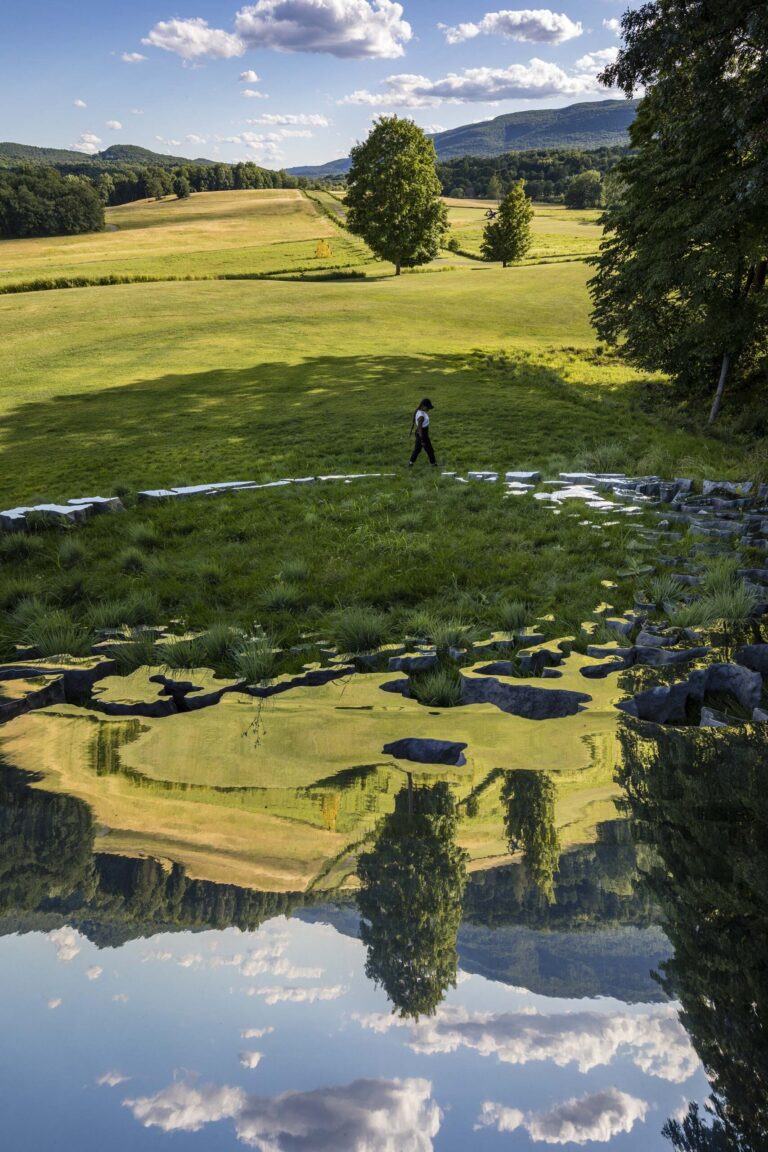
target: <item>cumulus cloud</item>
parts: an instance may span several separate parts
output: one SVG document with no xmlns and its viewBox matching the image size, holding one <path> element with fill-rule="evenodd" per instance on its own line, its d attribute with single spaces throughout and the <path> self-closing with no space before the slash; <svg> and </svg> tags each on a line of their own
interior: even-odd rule
<svg viewBox="0 0 768 1152">
<path fill-rule="evenodd" d="M 260 1028 L 252 1028 L 241 1031 L 241 1038 L 246 1039 L 256 1039 L 265 1036 L 274 1032 L 274 1028 L 271 1026 Z"/>
<path fill-rule="evenodd" d="M 87 108 L 87 104 L 83 99 L 78 98 L 73 101 L 73 106 L 79 109 L 83 109 Z"/>
<path fill-rule="evenodd" d="M 138 63 L 148 59 L 144 54 L 137 52 L 123 52 L 121 55 L 121 59 L 127 63 Z"/>
<path fill-rule="evenodd" d="M 48 1009 L 54 1010 L 61 1006 L 62 1002 L 63 1002 L 61 998 L 49 998 L 47 1001 L 47 1005 Z"/>
<path fill-rule="evenodd" d="M 91 132 L 86 132 L 81 135 L 73 146 L 73 150 L 92 155 L 99 151 L 102 140 L 98 136 Z"/>
<path fill-rule="evenodd" d="M 106 127 L 114 131 L 121 130 L 123 126 L 121 122 L 115 119 L 106 121 Z"/>
<path fill-rule="evenodd" d="M 127 1082 L 130 1078 L 117 1071 L 108 1071 L 97 1078 L 96 1083 L 99 1086 L 115 1087 L 123 1083 Z"/>
<path fill-rule="evenodd" d="M 141 963 L 145 963 L 151 961 L 168 961 L 173 958 L 173 954 L 167 950 L 154 950 L 144 953 Z M 136 113 L 138 110 L 132 110 Z"/>
<path fill-rule="evenodd" d="M 619 36 L 621 32 L 621 23 L 619 19 L 615 18 L 608 19 L 603 19 L 602 24 L 603 28 L 617 36 Z"/>
<path fill-rule="evenodd" d="M 240 73 L 239 78 L 241 82 L 255 83 L 259 82 L 260 77 L 258 75 L 253 69 L 249 69 Z"/>
<path fill-rule="evenodd" d="M 205 144 L 207 141 L 207 137 L 192 133 L 185 136 L 185 142 L 193 144 Z"/>
<path fill-rule="evenodd" d="M 451 73 L 437 80 L 416 74 L 400 74 L 389 76 L 379 91 L 358 90 L 341 99 L 341 104 L 363 104 L 379 107 L 393 106 L 417 108 L 437 106 L 444 103 L 458 104 L 475 102 L 494 103 L 502 100 L 574 95 L 597 91 L 599 87 L 594 74 L 568 73 L 559 66 L 533 57 L 528 64 L 513 64 L 506 68 L 483 67 L 467 69 L 460 73 Z"/>
<path fill-rule="evenodd" d="M 102 966 L 94 965 L 86 969 L 85 975 L 89 981 L 94 981 L 100 978 L 103 972 Z"/>
<path fill-rule="evenodd" d="M 403 18 L 403 6 L 391 0 L 275 0 L 259 0 L 254 4 L 241 8 L 235 19 L 236 31 L 247 47 L 258 49 L 270 48 L 282 52 L 300 52 L 325 53 L 344 58 L 397 58 L 404 54 L 404 46 L 412 37 L 411 27 Z"/>
<path fill-rule="evenodd" d="M 203 964 L 203 958 L 201 954 L 197 953 L 189 953 L 179 958 L 178 962 L 179 966 L 186 968 L 201 967 Z M 162 137 L 156 136 L 157 141 L 164 143 L 179 143 L 176 141 L 164 140 Z"/>
<path fill-rule="evenodd" d="M 434 123 L 425 126 L 423 130 L 429 134 L 436 134 L 442 132 L 446 130 L 444 125 Z"/>
<path fill-rule="evenodd" d="M 497 35 L 516 41 L 558 44 L 579 36 L 583 33 L 583 24 L 571 20 L 567 15 L 546 9 L 525 9 L 521 10 L 505 10 L 488 13 L 478 22 L 462 23 L 456 26 L 438 25 L 444 33 L 447 43 L 453 45 L 481 35 Z"/>
<path fill-rule="evenodd" d="M 643 1013 L 619 1013 L 612 1015 L 589 1011 L 545 1015 L 536 1011 L 503 1014 L 470 1013 L 463 1009 L 443 1007 L 434 1017 L 410 1025 L 410 1048 L 421 1054 L 448 1053 L 465 1047 L 508 1064 L 522 1065 L 538 1061 L 548 1061 L 559 1067 L 575 1064 L 582 1073 L 610 1064 L 619 1056 L 628 1056 L 644 1073 L 675 1083 L 682 1083 L 691 1077 L 698 1067 L 698 1058 L 673 1006 L 663 1005 Z M 363 1027 L 382 1032 L 401 1023 L 397 1018 L 383 1013 L 357 1017 Z"/>
<path fill-rule="evenodd" d="M 249 88 L 242 91 L 243 98 L 252 99 L 269 99 L 268 95 L 258 90 Z"/>
<path fill-rule="evenodd" d="M 139 108 L 132 108 L 130 112 L 134 115 L 142 115 L 144 114 L 144 110 Z M 170 953 L 167 955 L 170 956 Z"/>
<path fill-rule="evenodd" d="M 142 40 L 143 44 L 159 48 L 176 54 L 186 61 L 196 60 L 202 57 L 227 58 L 241 56 L 245 50 L 245 45 L 239 37 L 223 30 L 209 27 L 207 21 L 199 17 L 187 19 L 173 19 L 158 22 Z"/>
<path fill-rule="evenodd" d="M 231 1119 L 241 1143 L 268 1152 L 340 1152 L 344 1149 L 364 1149 L 368 1152 L 433 1152 L 433 1139 L 439 1132 L 443 1113 L 432 1099 L 432 1083 L 421 1078 L 357 1080 L 348 1085 L 303 1092 L 288 1092 L 274 1098 L 258 1097 L 235 1087 L 176 1083 L 150 1097 L 123 1101 L 145 1127 L 155 1126 L 164 1131 L 197 1131 L 206 1124 Z"/>
<path fill-rule="evenodd" d="M 614 61 L 618 54 L 618 47 L 610 47 L 608 48 L 594 51 L 584 55 L 576 61 L 576 67 L 585 71 L 592 71 L 597 70 Z"/>
<path fill-rule="evenodd" d="M 304 125 L 312 127 L 328 127 L 331 123 L 326 116 L 319 114 L 264 114 L 248 121 L 248 123 L 269 126 L 293 126 Z"/>
<path fill-rule="evenodd" d="M 644 1101 L 612 1087 L 603 1091 L 566 1101 L 547 1112 L 527 1113 L 489 1101 L 484 1102 L 475 1128 L 493 1127 L 500 1132 L 510 1132 L 523 1127 L 534 1141 L 549 1144 L 585 1144 L 589 1142 L 605 1143 L 622 1133 L 629 1133 L 636 1122 L 644 1120 L 650 1106 Z"/>
<path fill-rule="evenodd" d="M 74 959 L 80 952 L 81 936 L 75 930 L 65 927 L 50 931 L 47 938 L 54 944 L 57 960 L 64 962 L 68 962 Z M 89 133 L 85 133 L 80 137 L 81 141 L 90 139 L 97 143 L 101 142 L 98 138 Z M 91 149 L 80 148 L 79 151 L 87 151 Z M 93 151 L 97 150 L 94 146 Z"/>
<path fill-rule="evenodd" d="M 260 987 L 252 987 L 247 990 L 247 996 L 263 996 L 267 1005 L 273 1005 L 281 1002 L 296 1003 L 314 1003 L 320 1001 L 329 1001 L 338 999 L 346 993 L 347 989 L 343 985 L 327 986 L 295 987 L 279 985 Z"/>
<path fill-rule="evenodd" d="M 253 1069 L 257 1067 L 263 1058 L 263 1053 L 256 1051 L 241 1051 L 239 1054 L 239 1061 L 242 1066 L 249 1069 Z"/>
</svg>

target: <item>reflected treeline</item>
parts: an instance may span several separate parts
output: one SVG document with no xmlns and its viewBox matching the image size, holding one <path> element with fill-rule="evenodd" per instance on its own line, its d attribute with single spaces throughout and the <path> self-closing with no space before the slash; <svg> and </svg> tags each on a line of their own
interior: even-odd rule
<svg viewBox="0 0 768 1152">
<path fill-rule="evenodd" d="M 622 736 L 624 759 L 622 774 L 628 806 L 639 834 L 652 851 L 645 873 L 645 884 L 660 907 L 666 932 L 674 948 L 673 958 L 664 965 L 662 984 L 682 1004 L 682 1019 L 707 1070 L 713 1090 L 708 1118 L 693 1107 L 683 1121 L 669 1121 L 663 1130 L 674 1146 L 686 1152 L 700 1149 L 763 1152 L 768 1146 L 768 1039 L 765 1026 L 768 1003 L 768 738 L 759 728 L 678 730 L 633 725 L 626 723 Z"/>
<path fill-rule="evenodd" d="M 430 787 L 414 787 L 410 784 L 395 796 L 395 810 L 379 823 L 373 848 L 359 857 L 358 872 L 361 887 L 356 899 L 361 915 L 360 935 L 367 948 L 366 975 L 384 988 L 396 1012 L 404 1018 L 433 1014 L 449 987 L 455 986 L 458 966 L 456 939 L 461 920 L 467 856 L 456 844 L 457 812 L 449 786 L 443 782 Z"/>
<path fill-rule="evenodd" d="M 509 850 L 512 855 L 522 849 L 524 866 L 534 886 L 549 905 L 555 901 L 554 880 L 560 852 L 559 840 L 555 824 L 555 786 L 547 773 L 527 770 L 506 771 L 500 795 L 505 809 L 504 821 Z"/>
<path fill-rule="evenodd" d="M 0 764 L 0 915 L 6 919 L 6 928 L 35 927 L 34 915 L 60 914 L 100 946 L 116 945 L 130 938 L 170 930 L 237 927 L 251 931 L 268 918 L 289 912 L 309 899 L 301 893 L 261 892 L 230 885 L 190 879 L 180 865 L 165 867 L 155 860 L 94 853 L 95 831 L 89 807 L 78 799 L 31 788 L 23 774 Z"/>
</svg>

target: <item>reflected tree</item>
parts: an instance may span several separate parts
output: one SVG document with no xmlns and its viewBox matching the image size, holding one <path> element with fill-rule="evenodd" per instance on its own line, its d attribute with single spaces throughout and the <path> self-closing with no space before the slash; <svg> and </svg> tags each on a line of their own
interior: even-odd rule
<svg viewBox="0 0 768 1152">
<path fill-rule="evenodd" d="M 550 905 L 554 901 L 554 878 L 557 871 L 560 849 L 559 840 L 555 824 L 555 787 L 550 777 L 545 773 L 527 770 L 518 770 L 505 774 L 501 795 L 505 810 L 504 822 L 510 854 L 522 850 L 525 868 L 536 888 Z"/>
<path fill-rule="evenodd" d="M 448 784 L 414 788 L 409 775 L 409 784 L 395 797 L 395 810 L 380 822 L 373 848 L 359 857 L 358 871 L 361 887 L 357 897 L 361 918 L 361 937 L 367 948 L 366 975 L 385 990 L 397 1013 L 404 1019 L 433 1014 L 448 988 L 456 985 L 458 961 L 456 939 L 462 912 L 462 902 L 466 880 L 466 853 L 456 845 L 457 813 Z"/>
<path fill-rule="evenodd" d="M 673 958 L 664 965 L 660 981 L 667 992 L 682 1003 L 681 1017 L 710 1078 L 712 1122 L 692 1110 L 683 1121 L 669 1121 L 663 1131 L 680 1150 L 725 1148 L 745 1152 L 768 1149 L 768 1038 L 765 1025 L 768 1006 L 768 790 L 765 785 L 768 762 L 768 735 L 757 726 L 740 729 L 655 729 L 627 721 L 622 731 L 623 765 L 620 774 L 637 832 L 651 848 L 643 876 L 662 912 L 665 930 L 674 948 Z"/>
</svg>

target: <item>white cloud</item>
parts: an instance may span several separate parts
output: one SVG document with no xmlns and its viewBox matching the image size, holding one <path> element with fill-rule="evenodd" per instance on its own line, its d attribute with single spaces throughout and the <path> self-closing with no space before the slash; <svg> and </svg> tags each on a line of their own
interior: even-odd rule
<svg viewBox="0 0 768 1152">
<path fill-rule="evenodd" d="M 304 125 L 314 127 L 329 127 L 331 122 L 323 114 L 265 114 L 247 121 L 250 124 L 258 124 L 268 126 L 279 126 L 284 125 L 289 126 Z"/>
<path fill-rule="evenodd" d="M 442 132 L 446 130 L 444 125 L 434 123 L 424 127 L 424 131 L 429 134 L 434 134 Z"/>
<path fill-rule="evenodd" d="M 128 995 L 125 993 L 118 993 L 112 996 L 112 1001 L 116 1003 L 127 1003 L 129 999 Z"/>
<path fill-rule="evenodd" d="M 433 1139 L 441 1129 L 442 1113 L 432 1098 L 432 1082 L 423 1079 L 359 1080 L 347 1085 L 302 1092 L 288 1092 L 274 1098 L 257 1097 L 235 1087 L 174 1083 L 153 1096 L 123 1101 L 145 1127 L 155 1126 L 164 1131 L 199 1131 L 205 1124 L 232 1119 L 240 1142 L 266 1152 L 317 1152 L 327 1150 L 356 1149 L 367 1152 L 433 1152 Z"/>
<path fill-rule="evenodd" d="M 79 953 L 82 939 L 79 933 L 70 928 L 63 927 L 49 932 L 48 939 L 54 944 L 57 960 L 64 962 L 68 962 L 74 959 Z M 87 133 L 81 137 L 81 141 L 92 134 Z M 92 138 L 99 142 L 98 138 Z"/>
<path fill-rule="evenodd" d="M 115 1087 L 123 1083 L 127 1082 L 130 1078 L 116 1071 L 108 1071 L 97 1078 L 96 1083 L 99 1086 Z"/>
<path fill-rule="evenodd" d="M 271 1025 L 263 1028 L 252 1028 L 241 1031 L 241 1038 L 246 1039 L 255 1039 L 263 1037 L 274 1032 L 274 1029 Z"/>
<path fill-rule="evenodd" d="M 116 131 L 121 130 L 123 126 L 121 122 L 117 120 L 108 120 L 105 126 L 111 130 Z"/>
<path fill-rule="evenodd" d="M 258 90 L 249 88 L 242 91 L 243 97 L 250 99 L 269 99 L 268 95 Z"/>
<path fill-rule="evenodd" d="M 511 1132 L 521 1127 L 525 1129 L 533 1141 L 550 1144 L 585 1144 L 589 1142 L 605 1143 L 622 1133 L 629 1133 L 636 1122 L 644 1120 L 649 1108 L 646 1102 L 614 1088 L 610 1088 L 581 1098 L 572 1098 L 544 1113 L 526 1113 L 489 1101 L 484 1102 L 476 1127 L 495 1127 L 498 1132 Z"/>
<path fill-rule="evenodd" d="M 155 950 L 144 953 L 142 960 L 143 964 L 149 961 L 168 961 L 173 958 L 173 954 L 167 950 Z"/>
<path fill-rule="evenodd" d="M 581 35 L 584 29 L 580 22 L 573 22 L 567 15 L 546 9 L 525 9 L 521 10 L 504 10 L 486 14 L 479 22 L 462 23 L 456 26 L 437 25 L 443 30 L 448 44 L 456 44 L 480 35 L 498 35 L 517 41 L 558 44 Z"/>
<path fill-rule="evenodd" d="M 174 19 L 158 22 L 142 40 L 143 44 L 159 48 L 177 54 L 185 60 L 195 60 L 201 57 L 226 58 L 241 56 L 245 50 L 245 45 L 239 37 L 223 30 L 209 27 L 207 21 L 199 17 L 187 19 Z"/>
<path fill-rule="evenodd" d="M 259 82 L 260 78 L 254 70 L 250 69 L 240 73 L 239 78 L 241 82 L 255 83 Z"/>
<path fill-rule="evenodd" d="M 603 28 L 617 36 L 619 36 L 621 32 L 621 23 L 619 19 L 615 18 L 608 19 L 603 19 L 602 24 Z"/>
<path fill-rule="evenodd" d="M 100 978 L 103 972 L 103 967 L 96 965 L 94 965 L 86 969 L 85 975 L 89 981 L 94 981 Z"/>
<path fill-rule="evenodd" d="M 255 1069 L 259 1064 L 263 1057 L 263 1053 L 256 1051 L 241 1051 L 239 1054 L 239 1061 L 242 1066 L 249 1069 Z"/>
<path fill-rule="evenodd" d="M 185 142 L 193 144 L 205 144 L 208 138 L 197 134 L 192 133 L 185 136 Z"/>
<path fill-rule="evenodd" d="M 644 1073 L 675 1083 L 682 1083 L 691 1077 L 698 1067 L 698 1059 L 672 1005 L 663 1005 L 643 1013 L 619 1013 L 611 1015 L 586 1010 L 545 1015 L 535 1011 L 503 1014 L 470 1013 L 463 1009 L 442 1007 L 434 1017 L 410 1025 L 410 1048 L 421 1054 L 447 1053 L 466 1048 L 508 1064 L 521 1065 L 545 1060 L 559 1067 L 575 1064 L 582 1073 L 610 1064 L 620 1055 L 627 1055 Z M 380 1032 L 401 1024 L 397 1018 L 383 1013 L 358 1017 L 361 1026 Z"/>
<path fill-rule="evenodd" d="M 618 48 L 614 46 L 604 49 L 591 52 L 583 56 L 576 61 L 575 67 L 587 71 L 593 71 L 598 70 L 608 64 L 613 63 L 618 54 Z"/>
<path fill-rule="evenodd" d="M 258 0 L 255 4 L 244 6 L 237 14 L 235 21 L 236 31 L 249 48 L 260 49 L 269 48 L 283 52 L 302 52 L 325 53 L 344 58 L 396 58 L 404 55 L 404 46 L 412 37 L 411 27 L 403 18 L 403 6 L 391 0 L 274 0 Z"/>
<path fill-rule="evenodd" d="M 247 996 L 263 996 L 267 1005 L 273 1005 L 281 1002 L 298 1003 L 314 1003 L 320 1001 L 329 1001 L 338 999 L 346 993 L 347 989 L 343 985 L 327 986 L 317 986 L 305 988 L 279 985 L 260 987 L 252 987 L 247 990 Z"/>
<path fill-rule="evenodd" d="M 78 98 L 73 101 L 73 106 L 79 109 L 83 109 L 87 108 L 87 104 L 83 99 Z"/>
<path fill-rule="evenodd" d="M 144 54 L 137 52 L 123 52 L 120 59 L 127 63 L 138 63 L 148 59 Z"/>
<path fill-rule="evenodd" d="M 513 64 L 506 68 L 479 67 L 449 74 L 438 80 L 415 74 L 399 74 L 390 76 L 385 80 L 381 91 L 358 90 L 340 100 L 341 104 L 365 104 L 378 107 L 394 106 L 405 107 L 433 107 L 445 103 L 459 104 L 471 102 L 494 103 L 502 100 L 574 95 L 597 91 L 599 87 L 594 75 L 569 73 L 555 64 L 532 58 L 527 65 Z"/>
<path fill-rule="evenodd" d="M 78 140 L 72 147 L 76 151 L 92 155 L 99 151 L 102 141 L 98 136 L 91 132 L 82 133 Z"/>
<path fill-rule="evenodd" d="M 132 108 L 130 112 L 134 115 L 144 115 L 144 110 L 139 108 Z"/>
<path fill-rule="evenodd" d="M 63 1002 L 61 998 L 49 998 L 47 1001 L 47 1005 L 48 1009 L 54 1010 L 61 1006 L 62 1002 Z"/>
</svg>

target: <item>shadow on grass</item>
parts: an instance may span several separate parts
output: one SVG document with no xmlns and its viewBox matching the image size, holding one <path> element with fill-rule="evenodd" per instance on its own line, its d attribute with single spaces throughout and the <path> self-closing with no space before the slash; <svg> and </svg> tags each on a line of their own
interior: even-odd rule
<svg viewBox="0 0 768 1152">
<path fill-rule="evenodd" d="M 466 468 L 535 466 L 551 456 L 589 447 L 617 434 L 617 405 L 597 403 L 588 389 L 566 382 L 555 370 L 522 355 L 507 364 L 503 372 L 490 370 L 471 356 L 342 356 L 308 357 L 300 365 L 273 361 L 243 369 L 160 376 L 20 405 L 5 416 L 0 461 L 0 498 L 5 502 L 72 497 L 108 491 L 117 481 L 131 488 L 234 479 L 268 479 L 319 472 L 387 470 L 405 465 L 410 451 L 412 411 L 424 395 L 434 401 L 433 436 L 439 460 L 445 467 Z"/>
</svg>

